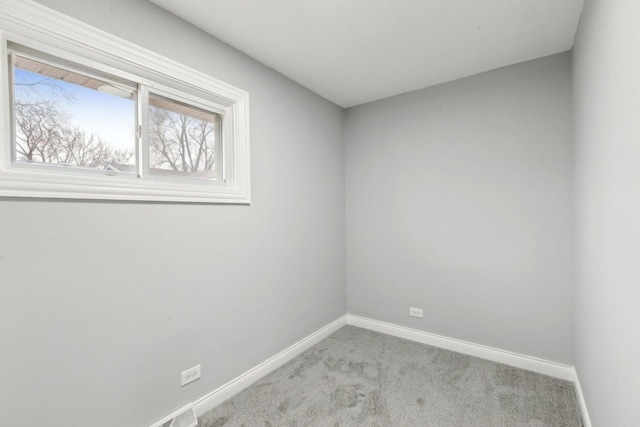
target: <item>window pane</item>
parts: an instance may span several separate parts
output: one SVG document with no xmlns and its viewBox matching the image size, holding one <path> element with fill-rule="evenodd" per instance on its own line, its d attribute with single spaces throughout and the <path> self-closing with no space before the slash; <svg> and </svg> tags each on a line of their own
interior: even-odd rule
<svg viewBox="0 0 640 427">
<path fill-rule="evenodd" d="M 136 173 L 135 144 L 135 92 L 125 86 L 120 86 L 28 58 L 14 55 L 14 124 L 15 132 L 14 151 L 15 161 L 21 163 L 34 163 L 92 168 Z"/>
<path fill-rule="evenodd" d="M 149 99 L 149 144 L 150 172 L 157 175 L 176 176 L 182 176 L 205 179 L 220 179 L 222 162 L 221 160 L 220 115 L 156 95 L 150 94 Z"/>
</svg>

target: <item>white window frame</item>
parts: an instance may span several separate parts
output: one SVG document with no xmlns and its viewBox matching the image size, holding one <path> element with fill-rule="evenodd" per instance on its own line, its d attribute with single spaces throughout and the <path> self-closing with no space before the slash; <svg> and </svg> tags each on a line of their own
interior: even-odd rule
<svg viewBox="0 0 640 427">
<path fill-rule="evenodd" d="M 249 94 L 209 76 L 29 0 L 0 0 L 0 48 L 1 52 L 0 99 L 0 196 L 9 197 L 127 200 L 179 202 L 250 204 L 249 109 Z M 221 180 L 201 180 L 193 178 L 177 178 L 145 174 L 134 174 L 82 173 L 81 168 L 68 168 L 68 172 L 54 169 L 23 167 L 12 162 L 11 88 L 9 84 L 8 42 L 34 49 L 93 70 L 141 84 L 140 89 L 199 107 L 222 113 L 222 132 L 223 174 Z M 146 124 L 147 106 L 143 105 L 138 112 L 142 134 L 147 134 Z M 147 138 L 137 140 L 137 150 L 145 150 Z M 141 167 L 148 172 L 148 164 Z"/>
</svg>

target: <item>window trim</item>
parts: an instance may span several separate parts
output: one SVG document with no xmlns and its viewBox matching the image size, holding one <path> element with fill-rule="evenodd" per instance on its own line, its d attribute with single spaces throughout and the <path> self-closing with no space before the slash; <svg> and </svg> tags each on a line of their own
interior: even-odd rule
<svg viewBox="0 0 640 427">
<path fill-rule="evenodd" d="M 174 61 L 34 2 L 25 0 L 0 0 L 0 48 L 2 72 L 0 78 L 0 196 L 11 197 L 125 200 L 177 202 L 250 204 L 249 109 L 249 97 L 248 93 Z M 200 181 L 192 178 L 170 180 L 153 178 L 142 179 L 120 174 L 113 176 L 79 173 L 49 172 L 41 168 L 17 167 L 11 165 L 11 153 L 10 90 L 7 42 L 26 46 L 77 63 L 82 66 L 142 84 L 153 94 L 168 94 L 171 99 L 185 94 L 205 100 L 224 107 L 223 124 L 224 181 Z M 144 109 L 137 114 L 148 114 Z"/>
</svg>

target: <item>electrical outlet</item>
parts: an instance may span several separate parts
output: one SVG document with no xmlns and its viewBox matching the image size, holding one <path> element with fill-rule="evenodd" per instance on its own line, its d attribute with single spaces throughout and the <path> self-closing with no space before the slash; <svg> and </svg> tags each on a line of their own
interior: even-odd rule
<svg viewBox="0 0 640 427">
<path fill-rule="evenodd" d="M 413 317 L 422 318 L 423 318 L 423 310 L 419 308 L 410 307 L 409 311 L 409 315 Z"/>
<path fill-rule="evenodd" d="M 181 386 L 184 386 L 200 378 L 201 376 L 201 366 L 200 364 L 187 370 L 181 372 Z"/>
</svg>

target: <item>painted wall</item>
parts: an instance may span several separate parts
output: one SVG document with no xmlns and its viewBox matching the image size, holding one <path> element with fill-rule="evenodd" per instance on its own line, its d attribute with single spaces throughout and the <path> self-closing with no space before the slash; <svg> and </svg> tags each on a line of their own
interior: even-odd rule
<svg viewBox="0 0 640 427">
<path fill-rule="evenodd" d="M 21 426 L 50 425 L 96 425 L 145 426 L 211 391 L 346 313 L 343 110 L 144 0 L 42 0 L 44 4 L 250 92 L 251 99 L 252 205 L 247 206 L 24 200 L 0 200 L 0 299 L 2 424 Z M 201 362 L 203 379 L 181 389 L 179 372 Z"/>
<path fill-rule="evenodd" d="M 636 0 L 587 0 L 575 44 L 573 64 L 577 169 L 577 229 L 578 277 L 576 315 L 576 366 L 587 405 L 594 426 L 626 427 L 640 425 L 640 307 L 640 272 L 639 268 L 640 242 L 640 29 L 638 22 L 640 3 Z"/>
<path fill-rule="evenodd" d="M 513 66 L 353 108 L 347 110 L 345 125 L 347 196 L 347 294 L 349 313 L 563 363 L 572 364 L 573 272 L 573 164 L 570 57 L 567 53 Z M 408 317 L 409 306 L 424 309 L 424 319 Z"/>
</svg>

